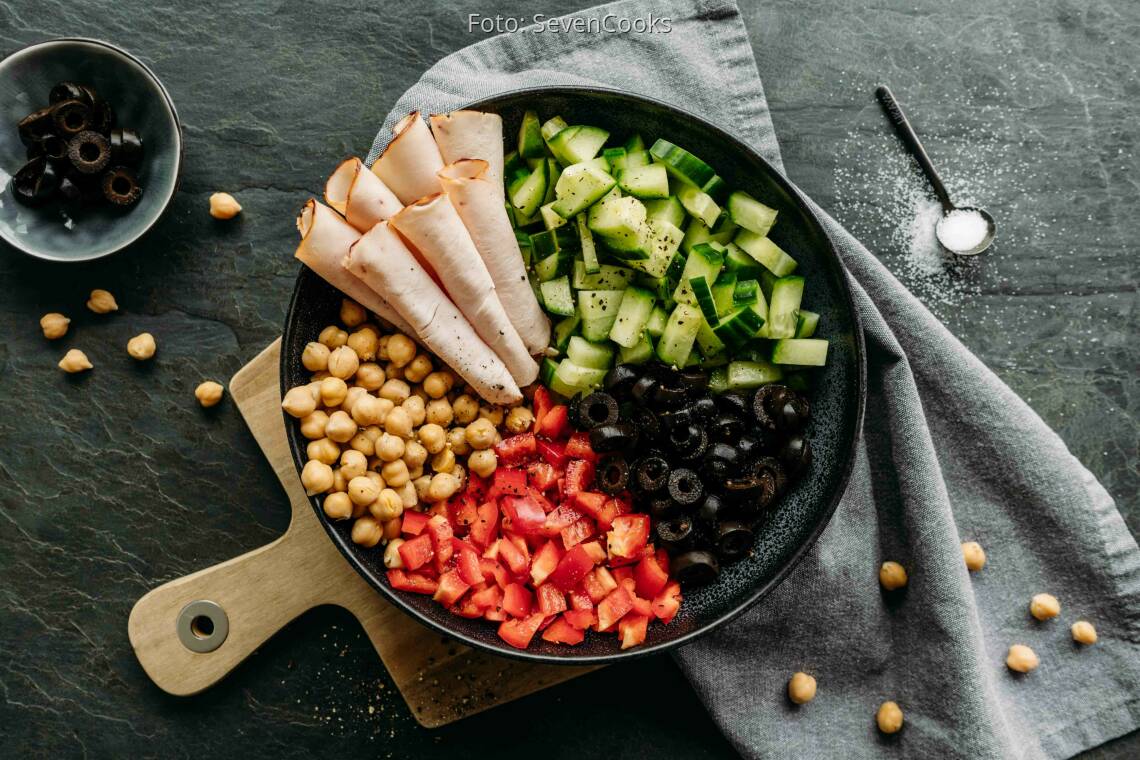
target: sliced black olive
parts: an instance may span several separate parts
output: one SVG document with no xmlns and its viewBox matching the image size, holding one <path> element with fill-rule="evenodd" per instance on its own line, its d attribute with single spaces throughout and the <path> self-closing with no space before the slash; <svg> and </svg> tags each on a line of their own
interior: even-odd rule
<svg viewBox="0 0 1140 760">
<path fill-rule="evenodd" d="M 654 392 L 658 384 L 657 379 L 651 375 L 646 374 L 636 380 L 630 388 L 630 393 L 632 397 L 638 404 L 645 405 L 649 404 L 652 400 Z"/>
<path fill-rule="evenodd" d="M 655 531 L 659 544 L 666 548 L 677 549 L 685 547 L 693 536 L 693 522 L 689 517 L 680 516 L 675 518 L 658 522 L 656 526 Z"/>
<path fill-rule="evenodd" d="M 740 391 L 729 391 L 719 395 L 716 400 L 724 412 L 744 416 L 751 413 L 751 402 L 748 395 Z"/>
<path fill-rule="evenodd" d="M 707 435 L 703 427 L 697 426 L 689 426 L 696 427 L 697 433 L 697 438 L 691 446 L 685 449 L 678 451 L 678 455 L 681 460 L 688 462 L 692 462 L 697 461 L 704 457 L 708 450 L 708 440 Z"/>
<path fill-rule="evenodd" d="M 685 423 L 673 425 L 669 428 L 668 439 L 670 447 L 675 453 L 682 454 L 687 450 L 697 445 L 701 439 L 702 429 L 695 424 Z"/>
<path fill-rule="evenodd" d="M 92 131 L 85 131 L 72 138 L 68 146 L 68 158 L 75 169 L 83 174 L 95 174 L 100 172 L 108 165 L 110 158 L 110 146 L 107 140 L 101 135 Z"/>
<path fill-rule="evenodd" d="M 103 134 L 108 134 L 115 125 L 116 121 L 115 114 L 109 103 L 103 100 L 96 100 L 94 104 L 91 108 L 91 128 Z"/>
<path fill-rule="evenodd" d="M 595 392 L 585 396 L 578 404 L 578 417 L 585 428 L 592 428 L 609 425 L 613 425 L 618 422 L 619 416 L 618 404 L 615 398 L 607 393 L 601 392 Z"/>
<path fill-rule="evenodd" d="M 733 413 L 727 413 L 714 417 L 708 427 L 708 433 L 711 440 L 731 443 L 737 441 L 744 433 L 745 425 L 741 417 Z"/>
<path fill-rule="evenodd" d="M 735 521 L 722 522 L 717 530 L 716 545 L 718 555 L 724 560 L 731 561 L 741 558 L 752 548 L 755 538 L 753 530 L 744 523 Z"/>
<path fill-rule="evenodd" d="M 681 406 L 685 401 L 687 397 L 687 389 L 678 383 L 659 383 L 653 393 L 652 398 L 654 403 L 668 409 L 674 409 Z"/>
<path fill-rule="evenodd" d="M 742 461 L 738 448 L 723 442 L 717 442 L 710 446 L 704 456 L 703 463 L 703 473 L 709 482 L 720 482 L 737 475 L 741 472 Z"/>
<path fill-rule="evenodd" d="M 52 162 L 56 164 L 60 164 L 65 162 L 68 154 L 68 142 L 53 133 L 44 137 L 39 144 L 43 154 Z"/>
<path fill-rule="evenodd" d="M 79 174 L 73 170 L 65 175 L 61 181 L 59 189 L 63 198 L 73 203 L 92 204 L 103 202 L 102 186 L 99 177 Z"/>
<path fill-rule="evenodd" d="M 797 432 L 805 427 L 810 418 L 810 406 L 807 399 L 797 393 L 789 390 L 782 401 L 776 405 L 771 414 L 775 419 L 778 429 L 786 433 Z"/>
<path fill-rule="evenodd" d="M 775 486 L 777 496 L 782 495 L 786 489 L 788 484 L 787 470 L 777 459 L 770 457 L 762 457 L 756 461 L 753 471 L 760 477 L 770 475 Z"/>
<path fill-rule="evenodd" d="M 795 477 L 803 473 L 810 465 L 812 461 L 812 453 L 810 442 L 804 437 L 797 435 L 789 438 L 785 441 L 779 452 L 779 457 L 789 473 Z"/>
<path fill-rule="evenodd" d="M 576 395 L 568 400 L 567 407 L 568 420 L 573 427 L 579 429 L 584 428 L 579 413 L 580 404 L 582 397 Z"/>
<path fill-rule="evenodd" d="M 65 139 L 73 137 L 92 128 L 91 111 L 86 105 L 78 100 L 66 100 L 55 104 L 52 108 L 52 120 L 56 134 Z"/>
<path fill-rule="evenodd" d="M 786 488 L 787 480 L 784 470 L 778 461 L 769 457 L 764 457 L 757 461 L 750 472 L 743 476 L 725 481 L 725 494 L 745 511 L 751 513 L 758 513 L 771 507 Z"/>
<path fill-rule="evenodd" d="M 638 440 L 637 430 L 629 423 L 618 423 L 611 425 L 604 425 L 592 428 L 589 434 L 591 446 L 596 453 L 606 453 L 629 450 L 635 446 Z"/>
<path fill-rule="evenodd" d="M 664 430 L 669 431 L 679 427 L 687 426 L 692 423 L 693 419 L 688 408 L 682 408 L 669 411 L 664 411 L 656 414 Z"/>
<path fill-rule="evenodd" d="M 696 511 L 696 518 L 699 523 L 707 528 L 717 525 L 724 516 L 727 510 L 724 502 L 720 497 L 715 494 L 707 494 Z"/>
<path fill-rule="evenodd" d="M 666 487 L 669 479 L 670 469 L 666 460 L 659 456 L 647 456 L 635 462 L 632 469 L 633 475 L 633 485 L 635 489 L 645 494 L 655 493 Z"/>
<path fill-rule="evenodd" d="M 686 409 L 692 419 L 698 420 L 705 424 L 710 420 L 718 416 L 718 408 L 715 400 L 708 396 L 703 396 L 696 399 L 689 404 Z"/>
<path fill-rule="evenodd" d="M 607 392 L 616 397 L 623 397 L 627 395 L 633 385 L 641 375 L 634 365 L 626 364 L 619 364 L 610 370 L 604 378 L 603 385 Z"/>
<path fill-rule="evenodd" d="M 697 392 L 705 390 L 708 386 L 709 380 L 708 374 L 700 369 L 691 368 L 679 370 L 678 377 L 682 385 L 692 392 Z"/>
<path fill-rule="evenodd" d="M 54 104 L 68 100 L 78 100 L 89 106 L 93 105 L 94 99 L 93 95 L 94 91 L 76 83 L 68 81 L 61 81 L 49 90 L 49 103 Z"/>
<path fill-rule="evenodd" d="M 101 183 L 103 194 L 106 199 L 114 205 L 122 207 L 133 205 L 140 197 L 142 192 L 136 177 L 130 170 L 124 167 L 115 167 L 104 174 Z"/>
<path fill-rule="evenodd" d="M 699 502 L 704 495 L 704 487 L 702 482 L 695 472 L 686 468 L 677 468 L 671 472 L 668 478 L 668 492 L 671 498 L 678 504 L 683 507 L 691 506 Z"/>
<path fill-rule="evenodd" d="M 684 585 L 689 586 L 704 585 L 716 579 L 720 572 L 719 563 L 713 554 L 704 550 L 691 550 L 678 555 L 672 562 L 672 575 Z"/>
<path fill-rule="evenodd" d="M 25 146 L 30 146 L 39 141 L 52 132 L 54 125 L 52 121 L 52 107 L 45 107 L 37 110 L 20 120 L 17 124 L 18 133 L 21 141 Z"/>
<path fill-rule="evenodd" d="M 649 409 L 644 407 L 634 407 L 622 415 L 638 429 L 641 440 L 648 442 L 657 440 L 661 433 L 661 423 L 657 415 Z"/>
<path fill-rule="evenodd" d="M 13 192 L 17 200 L 29 206 L 41 205 L 52 197 L 59 187 L 60 180 L 54 168 L 44 155 L 29 161 L 14 175 L 12 184 Z"/>
<path fill-rule="evenodd" d="M 775 411 L 782 405 L 784 401 L 792 392 L 783 385 L 771 384 L 760 387 L 753 397 L 751 412 L 763 431 L 773 432 L 779 429 Z"/>
<path fill-rule="evenodd" d="M 143 144 L 137 133 L 132 130 L 124 128 L 110 129 L 109 137 L 112 153 L 112 160 L 115 164 L 130 167 L 137 166 L 141 161 L 143 154 Z"/>
<path fill-rule="evenodd" d="M 606 493 L 615 494 L 625 491 L 629 484 L 630 469 L 625 457 L 618 455 L 610 455 L 600 459 L 596 469 L 596 482 L 599 489 Z"/>
<path fill-rule="evenodd" d="M 654 520 L 667 520 L 673 517 L 679 510 L 679 506 L 669 496 L 660 496 L 650 500 L 649 513 Z"/>
<path fill-rule="evenodd" d="M 743 435 L 735 441 L 735 446 L 742 460 L 754 459 L 759 456 L 767 450 L 761 441 L 755 437 L 747 435 Z"/>
</svg>

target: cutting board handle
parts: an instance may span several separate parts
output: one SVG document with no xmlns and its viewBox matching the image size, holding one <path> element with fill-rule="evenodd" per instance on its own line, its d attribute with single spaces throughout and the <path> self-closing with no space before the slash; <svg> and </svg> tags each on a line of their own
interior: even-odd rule
<svg viewBox="0 0 1140 760">
<path fill-rule="evenodd" d="M 129 639 L 145 672 L 163 691 L 180 696 L 195 694 L 216 683 L 289 622 L 312 607 L 334 601 L 335 592 L 327 587 L 328 576 L 320 571 L 327 557 L 322 557 L 333 545 L 323 534 L 315 542 L 305 521 L 296 521 L 284 535 L 272 543 L 235 558 L 162 585 L 142 597 L 133 608 L 128 623 Z"/>
</svg>

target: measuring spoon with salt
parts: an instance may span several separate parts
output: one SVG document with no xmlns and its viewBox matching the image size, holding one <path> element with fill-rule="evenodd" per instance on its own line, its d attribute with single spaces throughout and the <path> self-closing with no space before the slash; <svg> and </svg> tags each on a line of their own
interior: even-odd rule
<svg viewBox="0 0 1140 760">
<path fill-rule="evenodd" d="M 941 246 L 951 253 L 960 256 L 971 256 L 979 254 L 989 248 L 996 234 L 996 223 L 992 216 L 984 209 L 973 207 L 958 207 L 952 202 L 942 181 L 914 130 L 888 86 L 880 85 L 876 90 L 876 96 L 907 149 L 915 159 L 932 187 L 943 209 L 943 214 L 936 227 L 936 236 Z"/>
</svg>

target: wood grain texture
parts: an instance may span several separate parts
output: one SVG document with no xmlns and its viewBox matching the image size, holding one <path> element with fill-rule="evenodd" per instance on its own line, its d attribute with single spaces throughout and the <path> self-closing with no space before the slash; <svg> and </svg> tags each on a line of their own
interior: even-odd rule
<svg viewBox="0 0 1140 760">
<path fill-rule="evenodd" d="M 327 536 L 309 504 L 288 451 L 280 405 L 278 371 L 280 344 L 277 340 L 233 376 L 229 391 L 290 499 L 292 518 L 286 533 L 272 543 L 235 558 L 160 586 L 141 598 L 131 612 L 128 628 L 131 644 L 145 671 L 160 688 L 174 695 L 196 694 L 220 680 L 291 620 L 317 605 L 334 604 L 346 608 L 358 619 L 418 721 L 427 728 L 440 726 L 577 676 L 596 668 L 563 668 L 510 661 L 464 647 L 429 631 L 389 604 L 350 566 Z M 194 653 L 182 645 L 175 632 L 175 620 L 185 605 L 200 598 L 220 604 L 229 617 L 230 634 L 218 649 L 209 653 Z"/>
</svg>

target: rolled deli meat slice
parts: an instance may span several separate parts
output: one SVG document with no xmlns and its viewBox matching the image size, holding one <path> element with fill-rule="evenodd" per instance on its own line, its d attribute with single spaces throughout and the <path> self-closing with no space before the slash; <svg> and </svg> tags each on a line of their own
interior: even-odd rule
<svg viewBox="0 0 1140 760">
<path fill-rule="evenodd" d="M 353 157 L 342 162 L 327 180 L 324 194 L 326 203 L 344 217 L 348 223 L 363 233 L 369 230 L 378 222 L 388 219 L 402 209 L 403 205 L 392 191 L 374 174 L 368 170 L 360 159 Z"/>
<path fill-rule="evenodd" d="M 449 164 L 464 159 L 478 159 L 486 161 L 488 165 L 487 178 L 500 198 L 505 195 L 504 182 L 503 122 L 500 115 L 471 110 L 460 110 L 445 114 L 434 114 L 430 116 L 431 129 L 444 161 Z"/>
<path fill-rule="evenodd" d="M 444 163 L 430 129 L 420 117 L 420 112 L 413 112 L 395 125 L 393 139 L 372 166 L 372 171 L 397 197 L 405 206 L 441 190 L 437 174 Z"/>
</svg>

